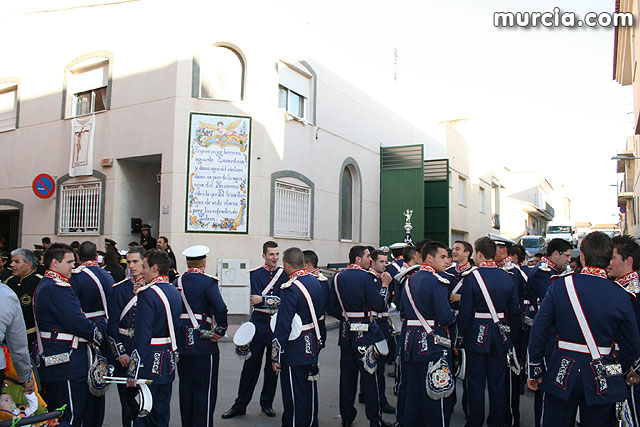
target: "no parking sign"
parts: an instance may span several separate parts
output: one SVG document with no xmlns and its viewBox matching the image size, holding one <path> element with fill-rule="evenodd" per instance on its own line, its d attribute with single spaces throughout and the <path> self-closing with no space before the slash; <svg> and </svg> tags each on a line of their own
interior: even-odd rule
<svg viewBox="0 0 640 427">
<path fill-rule="evenodd" d="M 40 198 L 45 199 L 51 197 L 55 191 L 55 183 L 54 178 L 47 174 L 40 174 L 33 180 L 32 187 L 35 195 Z"/>
</svg>

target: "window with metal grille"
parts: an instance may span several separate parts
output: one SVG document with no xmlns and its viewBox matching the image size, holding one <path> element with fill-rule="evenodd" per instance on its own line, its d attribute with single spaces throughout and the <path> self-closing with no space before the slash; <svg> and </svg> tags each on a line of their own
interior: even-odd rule
<svg viewBox="0 0 640 427">
<path fill-rule="evenodd" d="M 291 184 L 291 183 L 275 180 L 274 221 L 274 236 L 279 237 L 310 238 L 311 191 L 309 187 Z"/>
<path fill-rule="evenodd" d="M 99 229 L 101 202 L 101 182 L 89 182 L 91 183 L 73 184 L 62 185 L 60 189 L 60 211 L 59 234 L 99 234 Z"/>
</svg>

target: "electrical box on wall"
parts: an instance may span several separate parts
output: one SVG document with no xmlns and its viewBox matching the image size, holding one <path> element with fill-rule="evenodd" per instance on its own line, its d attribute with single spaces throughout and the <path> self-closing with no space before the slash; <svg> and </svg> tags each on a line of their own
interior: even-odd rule
<svg viewBox="0 0 640 427">
<path fill-rule="evenodd" d="M 250 304 L 249 300 L 250 292 L 250 279 L 249 272 L 250 264 L 248 259 L 218 259 L 217 275 L 220 280 L 220 290 L 223 298 L 227 306 L 229 314 L 250 314 Z"/>
<path fill-rule="evenodd" d="M 131 233 L 141 233 L 142 219 L 140 218 L 131 218 Z"/>
</svg>

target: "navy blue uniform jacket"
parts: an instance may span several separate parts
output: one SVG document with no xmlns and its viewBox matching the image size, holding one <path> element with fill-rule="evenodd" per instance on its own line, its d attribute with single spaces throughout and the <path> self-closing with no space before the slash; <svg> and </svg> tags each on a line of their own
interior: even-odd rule
<svg viewBox="0 0 640 427">
<path fill-rule="evenodd" d="M 338 273 L 334 276 L 329 300 L 328 313 L 340 320 L 339 345 L 349 347 L 368 346 L 385 338 L 376 323 L 371 321 L 370 316 L 372 311 L 383 312 L 386 308 L 385 298 L 386 288 L 382 294 L 377 290 L 373 280 L 374 278 L 368 271 L 352 266 Z M 368 331 L 351 331 L 348 323 L 364 323 L 369 324 Z M 338 288 L 346 312 L 349 318 L 349 322 L 344 318 L 339 300 L 335 289 Z"/>
<path fill-rule="evenodd" d="M 82 311 L 78 298 L 66 278 L 48 270 L 36 289 L 34 300 L 34 312 L 36 321 L 41 337 L 42 348 L 40 348 L 41 355 L 46 357 L 71 351 L 70 362 L 46 367 L 40 359 L 39 375 L 44 382 L 62 381 L 86 378 L 89 364 L 87 354 L 87 341 L 102 344 L 102 337 L 94 323 L 86 317 Z M 78 342 L 80 338 L 85 342 Z"/>
<path fill-rule="evenodd" d="M 611 348 L 615 343 L 619 343 L 618 359 L 621 363 L 624 372 L 640 354 L 640 339 L 638 328 L 629 294 L 616 284 L 607 279 L 603 269 L 598 269 L 604 277 L 587 273 L 593 268 L 586 267 L 581 274 L 572 274 L 576 292 L 585 316 L 597 345 L 603 348 Z M 578 381 L 582 383 L 587 405 L 599 405 L 622 401 L 628 397 L 628 390 L 623 375 L 607 378 L 609 389 L 601 394 L 597 394 L 595 377 L 590 364 L 591 354 L 560 349 L 556 346 L 547 364 L 547 371 L 540 386 L 543 391 L 566 401 Z M 552 326 L 557 332 L 559 340 L 586 345 L 568 296 L 563 275 L 553 280 L 536 316 L 531 332 L 528 350 L 530 369 L 530 377 L 538 378 L 545 368 L 542 360 L 546 339 Z M 604 362 L 614 362 L 613 355 L 603 356 Z"/>
<path fill-rule="evenodd" d="M 271 289 L 263 295 L 271 295 L 280 296 L 280 286 L 288 280 L 288 278 L 282 267 L 278 267 L 270 271 L 266 265 L 254 269 L 250 271 L 250 277 L 251 295 L 262 295 L 265 289 L 276 276 L 278 277 Z M 266 345 L 270 345 L 270 330 L 269 326 L 270 316 L 267 305 L 263 301 L 261 304 L 255 305 L 250 320 L 256 326 L 256 331 L 253 342 L 261 343 Z"/>
<path fill-rule="evenodd" d="M 439 359 L 446 348 L 433 343 L 433 334 L 428 334 L 422 326 L 417 326 L 418 317 L 410 301 L 411 297 L 421 315 L 437 335 L 444 337 L 449 337 L 448 326 L 453 324 L 456 319 L 454 312 L 450 308 L 448 297 L 449 293 L 449 282 L 432 272 L 425 269 L 421 269 L 406 280 L 402 303 L 402 313 L 404 320 L 402 333 L 404 350 L 402 356 L 404 361 L 423 363 Z"/>
<path fill-rule="evenodd" d="M 520 313 L 517 288 L 512 275 L 492 263 L 488 266 L 474 267 L 463 274 L 464 283 L 461 289 L 460 311 L 458 318 L 458 328 L 460 336 L 464 338 L 464 348 L 468 351 L 479 353 L 497 353 L 506 352 L 511 346 L 510 338 L 504 341 L 495 323 L 487 316 L 489 310 L 473 272 L 478 271 L 482 277 L 487 287 L 497 313 L 503 315 L 499 322 L 515 327 L 520 324 Z M 478 319 L 478 314 L 487 317 Z"/>
<path fill-rule="evenodd" d="M 175 353 L 172 349 L 172 344 L 167 342 L 173 333 L 174 338 L 181 309 L 181 298 L 176 288 L 168 282 L 168 278 L 164 276 L 163 281 L 151 283 L 140 288 L 137 295 L 136 316 L 131 358 L 128 373 L 128 378 L 141 379 L 151 379 L 156 384 L 165 384 L 170 383 L 174 380 L 176 366 Z M 173 324 L 168 323 L 165 305 L 157 292 L 163 293 L 168 302 Z"/>
<path fill-rule="evenodd" d="M 322 284 L 311 274 L 304 274 L 299 276 L 294 276 L 281 286 L 281 303 L 276 322 L 272 343 L 273 347 L 272 351 L 273 361 L 278 362 L 278 353 L 280 357 L 279 362 L 292 366 L 300 366 L 318 364 L 319 340 L 314 326 L 309 303 L 304 293 L 305 289 L 312 302 L 316 321 L 323 315 L 327 304 L 327 293 Z M 295 314 L 299 315 L 302 321 L 303 329 L 300 335 L 297 339 L 289 341 L 292 320 Z M 318 334 L 320 334 L 318 323 Z"/>
<path fill-rule="evenodd" d="M 185 297 L 189 304 L 196 320 L 197 324 L 201 330 L 214 330 L 219 336 L 224 336 L 228 327 L 227 318 L 227 307 L 223 300 L 218 287 L 218 279 L 205 273 L 198 269 L 190 269 L 174 282 L 175 287 L 181 281 Z M 181 307 L 182 312 L 178 321 L 179 326 L 177 330 L 179 354 L 194 355 L 219 354 L 218 344 L 207 339 L 201 338 L 198 332 L 192 333 L 191 340 L 188 335 L 189 329 L 193 328 L 183 301 Z M 212 325 L 212 319 L 215 320 L 216 327 Z"/>
</svg>

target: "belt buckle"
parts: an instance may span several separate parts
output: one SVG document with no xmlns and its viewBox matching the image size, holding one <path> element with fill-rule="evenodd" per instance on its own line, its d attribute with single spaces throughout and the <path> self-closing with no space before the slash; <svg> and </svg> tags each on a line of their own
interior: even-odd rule
<svg viewBox="0 0 640 427">
<path fill-rule="evenodd" d="M 443 346 L 447 348 L 451 348 L 451 340 L 447 338 L 434 334 L 434 344 L 437 345 Z"/>
<path fill-rule="evenodd" d="M 44 365 L 45 367 L 57 365 L 65 363 L 70 362 L 70 356 L 71 352 L 67 352 L 58 354 L 54 355 L 48 356 L 43 356 Z"/>
<path fill-rule="evenodd" d="M 350 331 L 353 332 L 367 332 L 369 328 L 369 324 L 365 323 L 350 323 Z"/>
<path fill-rule="evenodd" d="M 622 367 L 620 363 L 612 363 L 610 364 L 605 364 L 604 366 L 607 377 L 618 376 L 622 375 L 623 374 Z"/>
</svg>

